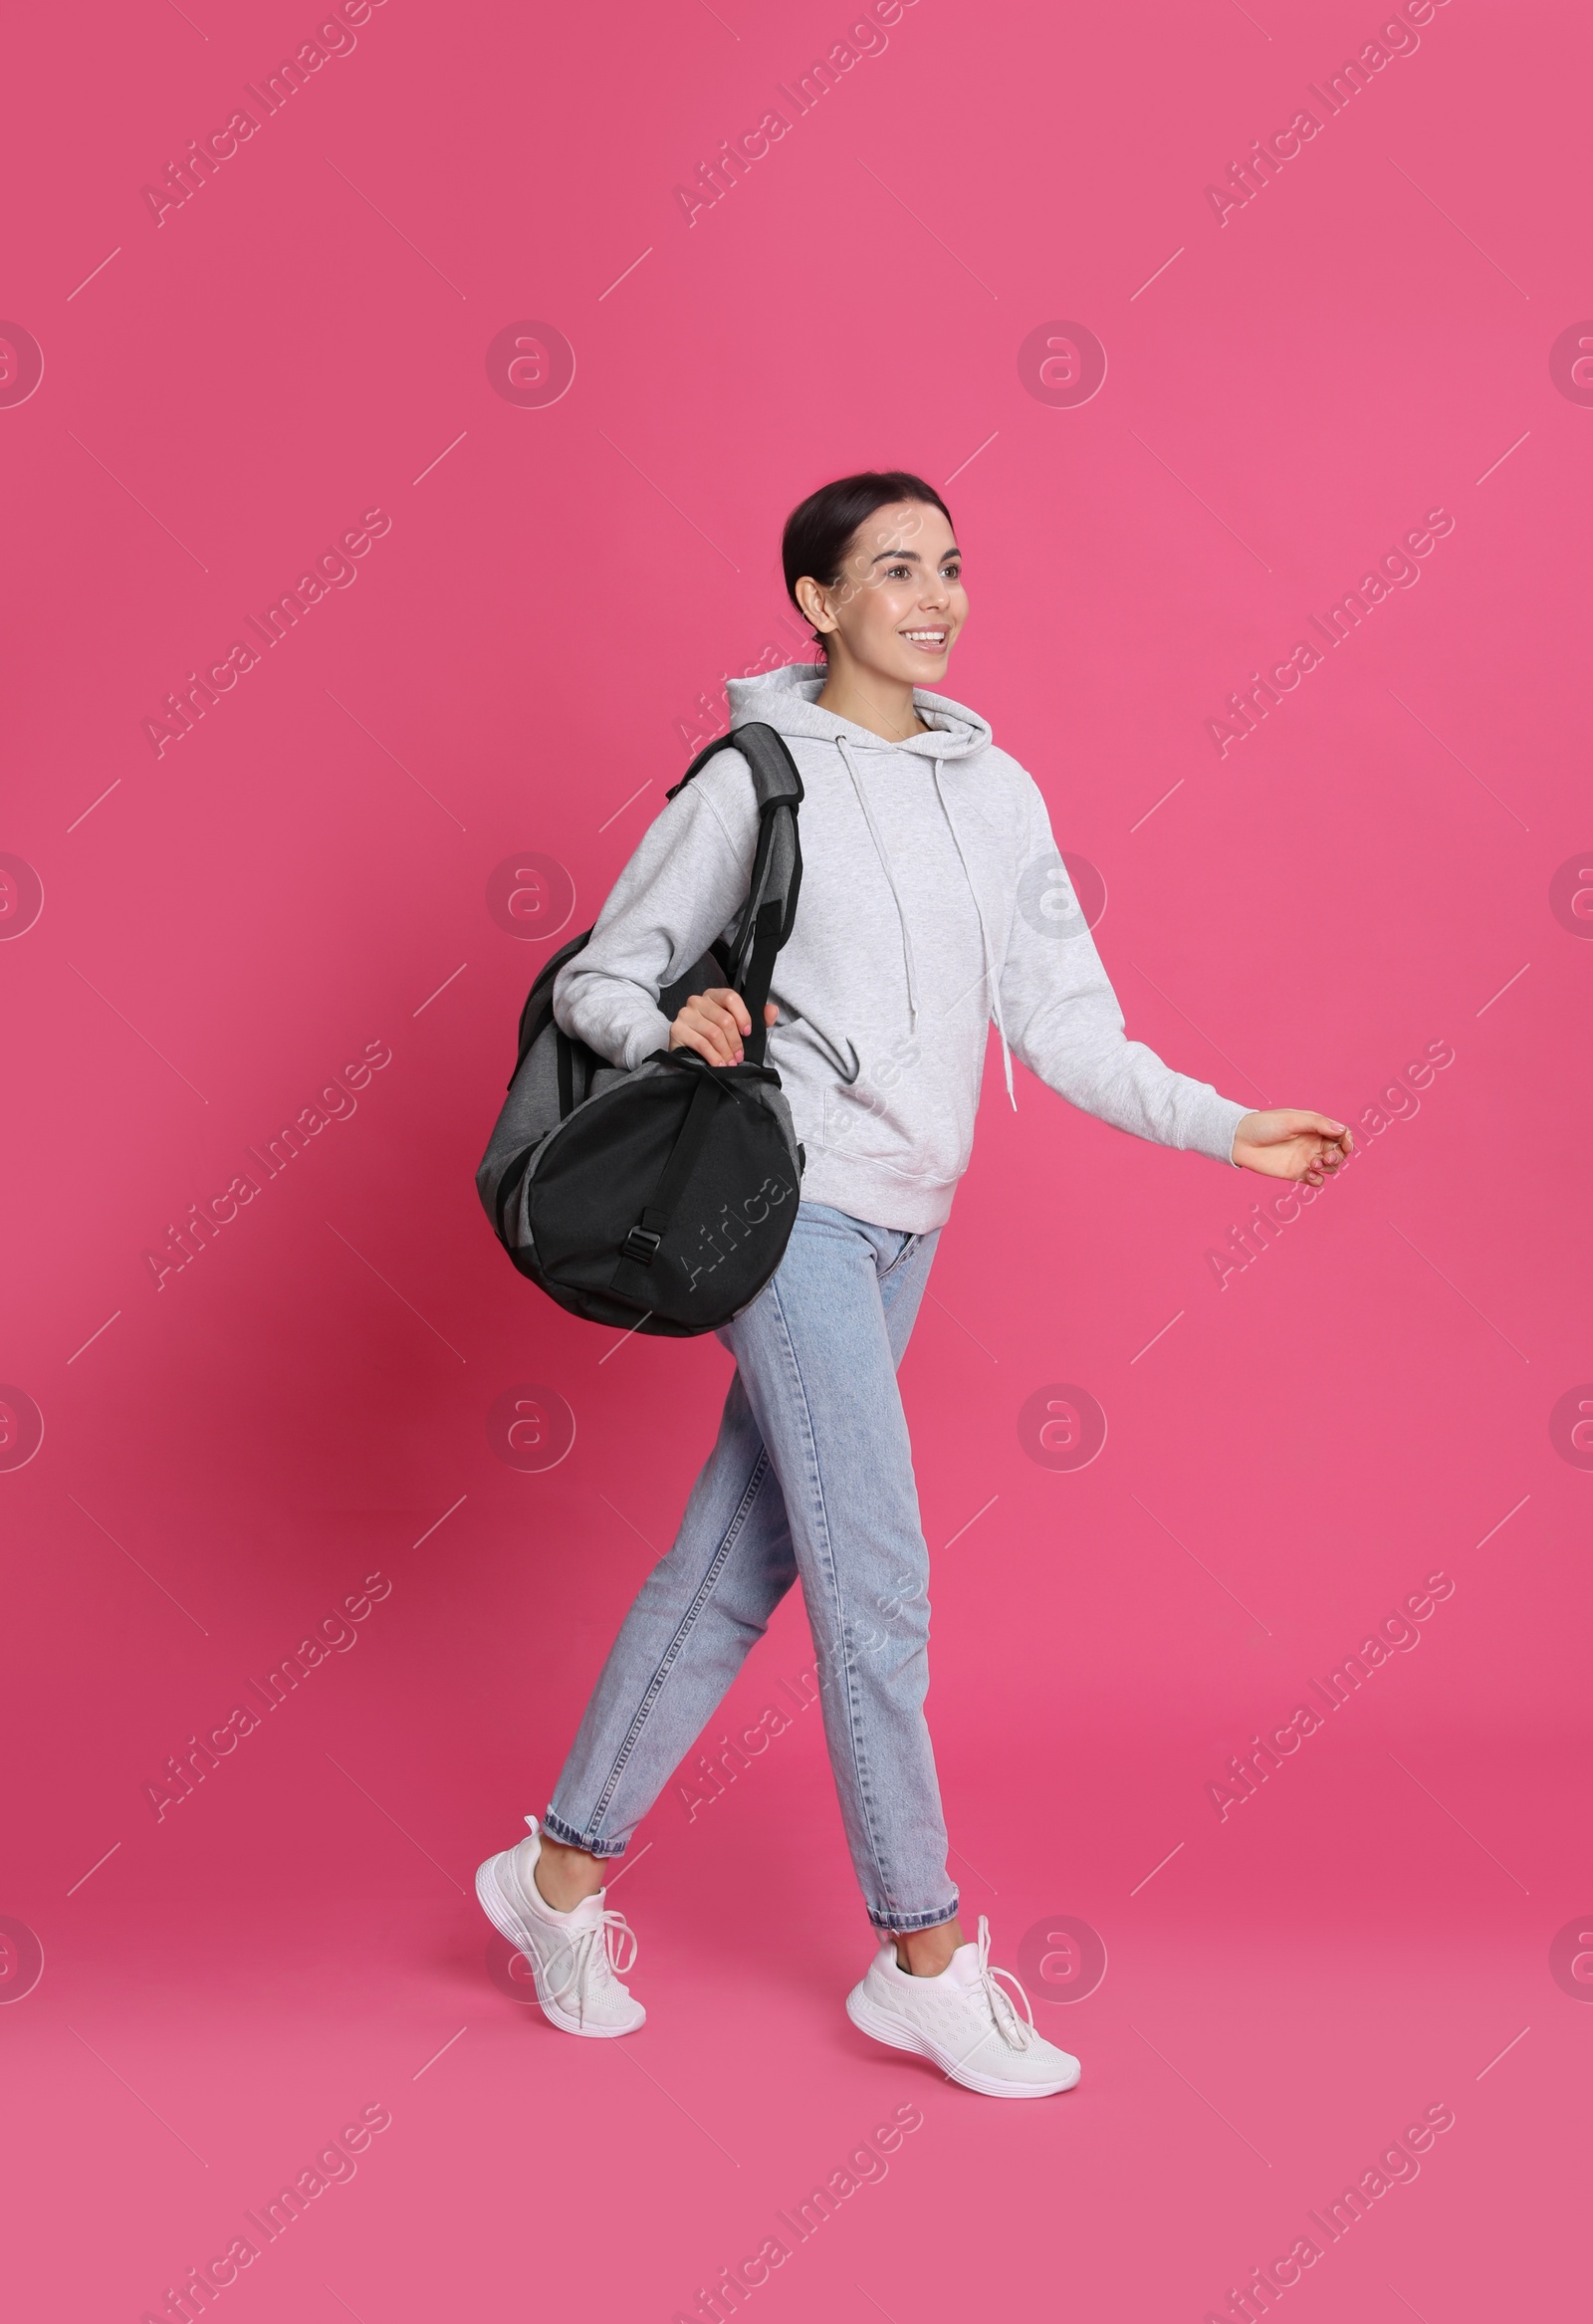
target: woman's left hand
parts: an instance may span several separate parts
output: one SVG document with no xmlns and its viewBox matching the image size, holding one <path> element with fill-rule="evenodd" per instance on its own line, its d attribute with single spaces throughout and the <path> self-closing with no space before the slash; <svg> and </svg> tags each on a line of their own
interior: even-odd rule
<svg viewBox="0 0 1593 2324">
<path fill-rule="evenodd" d="M 1247 1113 L 1238 1124 L 1232 1151 L 1234 1162 L 1262 1175 L 1322 1185 L 1325 1172 L 1338 1168 L 1354 1148 L 1348 1127 L 1316 1112 L 1287 1109 L 1272 1109 Z"/>
</svg>

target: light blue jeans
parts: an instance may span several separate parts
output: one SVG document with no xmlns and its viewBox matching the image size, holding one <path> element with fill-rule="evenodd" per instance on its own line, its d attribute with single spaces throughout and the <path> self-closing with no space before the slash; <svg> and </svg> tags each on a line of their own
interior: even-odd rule
<svg viewBox="0 0 1593 2324">
<path fill-rule="evenodd" d="M 543 1823 L 552 1837 L 601 1856 L 618 1855 L 703 1728 L 799 1573 L 815 1652 L 825 1733 L 848 1842 L 870 1920 L 879 1932 L 921 1931 L 956 1917 L 959 1897 L 947 1871 L 947 1837 L 923 1705 L 928 1685 L 928 1554 L 920 1522 L 908 1432 L 895 1376 L 919 1306 L 939 1234 L 912 1235 L 863 1223 L 827 1206 L 801 1203 L 781 1269 L 752 1305 L 719 1334 L 738 1362 L 715 1448 L 693 1489 L 675 1543 L 644 1581 L 606 1660 Z"/>
</svg>

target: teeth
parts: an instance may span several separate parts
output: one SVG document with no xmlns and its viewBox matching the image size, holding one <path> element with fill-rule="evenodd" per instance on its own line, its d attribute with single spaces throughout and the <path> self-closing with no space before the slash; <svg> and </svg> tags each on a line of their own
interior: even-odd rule
<svg viewBox="0 0 1593 2324">
<path fill-rule="evenodd" d="M 921 639 L 939 642 L 943 642 L 946 634 L 945 630 L 911 630 L 901 633 L 911 639 Z"/>
</svg>

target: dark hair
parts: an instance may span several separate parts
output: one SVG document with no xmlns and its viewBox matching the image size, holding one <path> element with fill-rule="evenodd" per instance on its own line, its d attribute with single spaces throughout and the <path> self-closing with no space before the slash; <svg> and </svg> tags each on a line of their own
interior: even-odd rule
<svg viewBox="0 0 1593 2324">
<path fill-rule="evenodd" d="M 866 471 L 834 480 L 809 495 L 789 515 L 782 537 L 783 567 L 789 597 L 800 612 L 796 592 L 796 581 L 808 576 L 826 589 L 840 580 L 847 549 L 861 526 L 882 506 L 910 500 L 936 506 L 951 524 L 950 511 L 931 484 L 905 471 Z M 825 640 L 815 633 L 816 649 L 827 659 Z"/>
</svg>

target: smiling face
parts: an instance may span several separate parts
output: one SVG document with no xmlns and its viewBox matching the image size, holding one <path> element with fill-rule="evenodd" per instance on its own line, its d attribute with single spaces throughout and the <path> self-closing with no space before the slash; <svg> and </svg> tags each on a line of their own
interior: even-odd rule
<svg viewBox="0 0 1593 2324">
<path fill-rule="evenodd" d="M 969 610 L 960 557 L 948 518 L 935 506 L 913 501 L 883 506 L 859 528 L 845 554 L 839 578 L 828 587 L 807 577 L 796 583 L 798 602 L 809 621 L 824 637 L 834 675 L 932 687 L 944 680 L 950 652 Z"/>
</svg>

